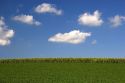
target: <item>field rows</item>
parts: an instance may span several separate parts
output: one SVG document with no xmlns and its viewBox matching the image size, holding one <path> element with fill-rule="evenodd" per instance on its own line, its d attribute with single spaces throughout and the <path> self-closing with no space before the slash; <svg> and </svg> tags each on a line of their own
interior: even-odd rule
<svg viewBox="0 0 125 83">
<path fill-rule="evenodd" d="M 81 59 L 84 61 L 76 61 L 80 59 L 72 59 L 69 61 L 68 61 L 65 59 L 12 59 L 8 60 L 1 60 L 0 63 L 0 83 L 125 83 L 125 64 L 120 62 L 121 63 L 116 63 L 108 62 L 110 63 L 100 62 L 97 63 L 93 62 L 84 62 L 85 59 Z M 62 60 L 64 61 L 59 61 Z M 51 61 L 48 61 L 49 60 Z"/>
</svg>

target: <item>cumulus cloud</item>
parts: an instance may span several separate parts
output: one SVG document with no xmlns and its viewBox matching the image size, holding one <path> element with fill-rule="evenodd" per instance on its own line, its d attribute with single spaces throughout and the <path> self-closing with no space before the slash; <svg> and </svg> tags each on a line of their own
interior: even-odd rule
<svg viewBox="0 0 125 83">
<path fill-rule="evenodd" d="M 125 22 L 125 16 L 121 16 L 117 15 L 115 16 L 110 18 L 109 20 L 112 26 L 113 27 L 117 27 L 123 24 L 122 23 L 124 20 Z"/>
<path fill-rule="evenodd" d="M 10 39 L 14 36 L 14 31 L 10 29 L 7 28 L 9 27 L 5 24 L 4 19 L 4 17 L 0 17 L 0 45 L 3 46 L 7 45 L 11 43 Z"/>
<path fill-rule="evenodd" d="M 78 44 L 84 42 L 86 41 L 84 40 L 88 39 L 86 38 L 91 36 L 91 33 L 89 32 L 81 32 L 78 30 L 75 30 L 71 31 L 67 33 L 58 33 L 55 35 L 49 38 L 48 41 L 53 42 L 58 42 L 65 43 Z"/>
<path fill-rule="evenodd" d="M 25 15 L 21 14 L 23 15 L 19 15 L 12 18 L 16 21 L 18 21 L 26 24 L 39 26 L 41 23 L 40 22 L 35 20 L 32 15 Z"/>
<path fill-rule="evenodd" d="M 78 21 L 81 25 L 92 26 L 98 26 L 102 25 L 103 21 L 101 18 L 101 14 L 97 9 L 93 14 L 87 13 L 87 12 L 79 16 Z"/>
<path fill-rule="evenodd" d="M 40 13 L 53 13 L 57 15 L 61 15 L 62 14 L 62 10 L 58 9 L 52 4 L 47 3 L 43 3 L 39 5 L 35 8 L 35 12 Z"/>
</svg>

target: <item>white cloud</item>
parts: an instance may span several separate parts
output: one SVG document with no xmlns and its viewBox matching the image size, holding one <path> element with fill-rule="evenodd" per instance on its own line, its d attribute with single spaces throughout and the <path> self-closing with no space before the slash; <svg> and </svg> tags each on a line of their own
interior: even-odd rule
<svg viewBox="0 0 125 83">
<path fill-rule="evenodd" d="M 90 43 L 93 45 L 97 44 L 97 40 L 94 40 Z"/>
<path fill-rule="evenodd" d="M 10 29 L 8 29 L 8 27 L 6 25 L 4 21 L 4 17 L 0 17 L 0 45 L 3 46 L 7 45 L 11 43 L 10 39 L 14 36 L 14 31 Z"/>
<path fill-rule="evenodd" d="M 4 18 L 5 17 L 0 17 L 0 26 L 4 26 L 5 25 Z"/>
<path fill-rule="evenodd" d="M 43 3 L 39 5 L 35 8 L 35 12 L 40 13 L 53 13 L 57 15 L 61 15 L 62 14 L 62 10 L 57 9 L 53 4 Z"/>
<path fill-rule="evenodd" d="M 87 13 L 85 13 L 79 16 L 78 21 L 81 25 L 92 26 L 98 26 L 102 25 L 103 21 L 101 18 L 101 14 L 97 9 L 93 14 Z"/>
<path fill-rule="evenodd" d="M 31 25 L 34 25 L 39 26 L 41 23 L 40 22 L 35 20 L 32 15 L 19 15 L 12 18 L 16 21 L 17 21 Z"/>
<path fill-rule="evenodd" d="M 112 27 L 117 27 L 123 24 L 122 23 L 124 20 L 125 22 L 125 16 L 121 16 L 117 15 L 109 19 L 110 23 L 111 23 Z"/>
<path fill-rule="evenodd" d="M 86 42 L 84 41 L 88 38 L 87 37 L 91 36 L 91 33 L 87 32 L 81 32 L 78 30 L 74 30 L 72 31 L 71 31 L 67 33 L 58 33 L 55 35 L 49 38 L 48 41 L 53 42 L 58 42 L 65 43 L 78 44 L 84 42 Z"/>
</svg>

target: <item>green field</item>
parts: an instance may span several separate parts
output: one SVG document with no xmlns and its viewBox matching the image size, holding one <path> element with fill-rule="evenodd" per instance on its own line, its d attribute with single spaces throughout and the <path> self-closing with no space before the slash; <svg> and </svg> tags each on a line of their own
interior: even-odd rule
<svg viewBox="0 0 125 83">
<path fill-rule="evenodd" d="M 53 60 L 46 59 L 42 60 L 38 59 L 32 60 L 29 59 L 25 60 L 21 59 L 17 60 L 16 59 L 14 60 L 1 60 L 0 63 L 0 83 L 125 83 L 125 65 L 124 60 L 121 60 L 122 62 L 119 61 L 119 59 L 114 61 L 108 61 L 107 63 L 107 59 L 102 62 L 95 59 L 88 60 L 88 58 L 86 61 L 84 60 L 79 61 L 79 59 L 77 60 L 73 59 L 67 60 L 63 59 L 51 59 Z"/>
</svg>

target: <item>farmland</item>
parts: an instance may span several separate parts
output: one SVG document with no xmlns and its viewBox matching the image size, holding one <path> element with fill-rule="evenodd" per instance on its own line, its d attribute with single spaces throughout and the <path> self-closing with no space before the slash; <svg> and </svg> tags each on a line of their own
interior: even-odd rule
<svg viewBox="0 0 125 83">
<path fill-rule="evenodd" d="M 85 58 L 45 58 L 39 59 L 39 58 L 37 59 L 1 59 L 0 62 L 0 83 L 124 83 L 125 81 L 125 59 L 110 59 L 112 58 L 107 59 Z"/>
</svg>

